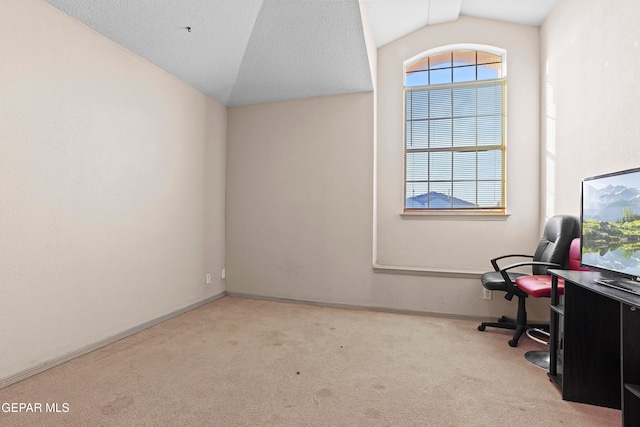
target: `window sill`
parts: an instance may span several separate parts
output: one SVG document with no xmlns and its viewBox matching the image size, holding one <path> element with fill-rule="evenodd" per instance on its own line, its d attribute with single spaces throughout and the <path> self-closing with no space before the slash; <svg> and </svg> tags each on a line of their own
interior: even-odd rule
<svg viewBox="0 0 640 427">
<path fill-rule="evenodd" d="M 374 262 L 373 267 L 374 272 L 392 274 L 415 275 L 440 277 L 463 278 L 480 279 L 483 273 L 478 271 L 462 270 L 457 269 L 455 270 L 442 268 L 409 266 L 387 265 L 382 265 Z"/>
<path fill-rule="evenodd" d="M 425 220 L 429 219 L 446 220 L 480 221 L 505 221 L 510 217 L 510 213 L 482 213 L 448 212 L 406 212 L 399 215 L 404 220 Z"/>
</svg>

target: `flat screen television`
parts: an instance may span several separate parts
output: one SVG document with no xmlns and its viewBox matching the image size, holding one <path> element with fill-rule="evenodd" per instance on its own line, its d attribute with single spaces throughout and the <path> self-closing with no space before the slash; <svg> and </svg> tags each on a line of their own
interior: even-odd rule
<svg viewBox="0 0 640 427">
<path fill-rule="evenodd" d="M 581 265 L 585 268 L 604 273 L 601 282 L 612 281 L 606 285 L 637 283 L 640 277 L 640 168 L 586 178 L 582 181 L 581 204 Z"/>
</svg>

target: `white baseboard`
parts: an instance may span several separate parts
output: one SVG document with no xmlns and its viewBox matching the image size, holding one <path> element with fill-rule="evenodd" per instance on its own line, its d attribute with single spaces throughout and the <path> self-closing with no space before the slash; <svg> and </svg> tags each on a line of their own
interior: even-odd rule
<svg viewBox="0 0 640 427">
<path fill-rule="evenodd" d="M 304 300 L 278 297 L 241 293 L 227 291 L 226 295 L 233 297 L 253 299 L 264 300 L 279 302 L 301 304 L 328 307 L 349 309 L 400 314 L 433 317 L 477 321 L 481 322 L 489 320 L 488 318 L 476 316 L 443 313 L 402 309 L 398 309 L 383 307 L 359 305 L 339 303 L 324 302 L 309 300 Z"/>
<path fill-rule="evenodd" d="M 0 379 L 0 388 L 3 388 L 51 368 L 83 355 L 136 333 L 206 304 L 210 303 L 227 295 L 225 291 L 214 296 L 210 297 L 169 313 L 136 326 L 97 342 L 85 346 L 58 357 L 54 358 L 31 367 L 19 372 Z"/>
</svg>

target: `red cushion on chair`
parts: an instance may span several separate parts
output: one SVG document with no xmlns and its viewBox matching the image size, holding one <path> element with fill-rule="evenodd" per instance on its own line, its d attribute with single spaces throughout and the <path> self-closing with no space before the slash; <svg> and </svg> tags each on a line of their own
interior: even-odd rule
<svg viewBox="0 0 640 427">
<path fill-rule="evenodd" d="M 532 275 L 530 276 L 524 276 L 516 278 L 516 285 L 522 290 L 529 295 L 537 298 L 544 297 L 550 297 L 551 291 L 551 275 Z M 558 292 L 561 296 L 564 291 L 564 279 L 558 279 Z"/>
</svg>

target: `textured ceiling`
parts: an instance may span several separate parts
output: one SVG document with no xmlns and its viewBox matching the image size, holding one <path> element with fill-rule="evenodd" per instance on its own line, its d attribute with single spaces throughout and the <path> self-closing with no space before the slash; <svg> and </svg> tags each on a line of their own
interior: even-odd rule
<svg viewBox="0 0 640 427">
<path fill-rule="evenodd" d="M 454 21 L 461 15 L 472 16 L 534 26 L 540 26 L 557 0 L 360 0 L 365 4 L 374 32 L 377 48 L 382 46 L 424 26 Z"/>
<path fill-rule="evenodd" d="M 244 104 L 282 99 L 308 97 L 317 95 L 369 91 L 373 89 L 358 1 L 335 1 L 265 0 L 257 19 L 229 100 L 230 105 Z"/>
<path fill-rule="evenodd" d="M 463 0 L 363 0 L 373 29 L 377 47 L 381 47 L 411 32 L 428 25 L 433 25 L 457 20 Z"/>
<path fill-rule="evenodd" d="M 539 26 L 556 0 L 45 0 L 54 6 L 112 40 L 224 104 L 231 106 L 324 95 L 369 91 L 373 88 L 360 9 L 361 3 L 368 16 L 378 48 L 421 27 L 455 20 L 462 14 Z"/>
</svg>

